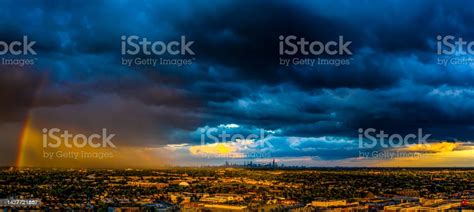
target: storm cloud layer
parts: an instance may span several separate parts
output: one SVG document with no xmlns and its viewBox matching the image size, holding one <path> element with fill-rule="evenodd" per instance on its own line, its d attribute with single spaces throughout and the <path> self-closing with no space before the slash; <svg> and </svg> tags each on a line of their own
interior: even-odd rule
<svg viewBox="0 0 474 212">
<path fill-rule="evenodd" d="M 430 135 L 430 141 L 454 141 L 469 144 L 474 138 L 474 70 L 470 64 L 440 65 L 437 50 L 437 36 L 451 35 L 469 41 L 474 39 L 474 2 L 468 1 L 226 1 L 5 1 L 0 8 L 0 40 L 7 42 L 21 40 L 24 35 L 35 42 L 35 65 L 0 65 L 0 127 L 2 132 L 16 124 L 22 123 L 30 113 L 34 114 L 38 127 L 59 127 L 90 131 L 107 128 L 117 133 L 117 145 L 139 147 L 190 146 L 202 144 L 201 129 L 226 130 L 234 134 L 249 134 L 260 129 L 271 133 L 272 157 L 309 157 L 327 160 L 337 160 L 357 157 L 357 142 L 359 129 L 373 128 L 399 134 L 416 133 L 419 128 Z M 126 66 L 122 64 L 121 37 L 134 35 L 158 41 L 172 41 L 184 36 L 193 42 L 191 47 L 194 53 L 191 65 Z M 331 65 L 280 65 L 279 40 L 280 36 L 296 35 L 310 41 L 336 41 L 341 36 L 350 43 L 350 65 L 339 66 Z M 1 135 L 3 148 L 14 149 L 17 141 L 10 139 L 20 134 L 18 130 Z M 14 155 L 0 156 L 1 164 L 10 164 Z"/>
</svg>

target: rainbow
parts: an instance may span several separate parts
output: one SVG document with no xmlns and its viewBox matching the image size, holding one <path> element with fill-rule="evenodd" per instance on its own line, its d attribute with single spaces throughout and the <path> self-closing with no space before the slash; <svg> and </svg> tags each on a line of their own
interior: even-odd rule
<svg viewBox="0 0 474 212">
<path fill-rule="evenodd" d="M 16 164 L 17 167 L 23 167 L 25 159 L 24 160 L 25 153 L 24 155 L 25 149 L 25 147 L 28 140 L 30 128 L 31 121 L 32 119 L 31 115 L 31 111 L 28 111 L 28 114 L 24 122 L 19 141 L 17 153 Z"/>
<path fill-rule="evenodd" d="M 23 122 L 23 127 L 20 134 L 18 144 L 16 161 L 15 163 L 16 167 L 22 167 L 26 165 L 25 162 L 25 158 L 27 154 L 27 143 L 31 140 L 32 132 L 31 132 L 33 128 L 32 125 L 33 121 L 32 120 L 33 118 L 32 109 L 36 104 L 38 93 L 41 91 L 45 84 L 47 78 L 47 74 L 43 73 L 41 74 L 40 80 L 34 94 L 29 108 L 27 112 L 26 117 Z M 23 71 L 28 72 L 33 71 L 31 70 L 25 70 Z"/>
</svg>

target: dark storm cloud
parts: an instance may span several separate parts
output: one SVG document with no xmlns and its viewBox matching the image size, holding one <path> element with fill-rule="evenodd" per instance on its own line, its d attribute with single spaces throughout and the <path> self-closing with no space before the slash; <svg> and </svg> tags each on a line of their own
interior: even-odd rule
<svg viewBox="0 0 474 212">
<path fill-rule="evenodd" d="M 78 120 L 90 115 L 96 117 L 107 112 L 112 116 L 125 116 L 117 120 L 109 118 L 98 123 L 125 133 L 123 143 L 142 145 L 188 142 L 198 143 L 193 133 L 203 127 L 234 123 L 253 129 L 280 130 L 279 138 L 273 141 L 283 146 L 275 151 L 276 156 L 318 156 L 322 158 L 341 158 L 354 156 L 353 150 L 330 139 L 321 141 L 320 137 L 329 136 L 350 140 L 356 137 L 358 128 L 375 128 L 393 133 L 413 133 L 419 127 L 432 134 L 433 140 L 452 139 L 465 141 L 474 139 L 473 85 L 474 73 L 471 66 L 463 65 L 444 67 L 436 64 L 436 35 L 459 35 L 466 40 L 474 39 L 472 1 L 386 1 L 382 2 L 362 1 L 225 1 L 211 2 L 197 1 L 6 1 L 0 8 L 0 40 L 7 41 L 19 40 L 24 34 L 36 41 L 37 63 L 31 72 L 0 71 L 1 102 L 0 119 L 3 123 L 21 121 L 28 109 L 43 109 L 41 117 L 60 115 L 82 108 Z M 120 64 L 120 35 L 137 35 L 153 40 L 173 41 L 183 35 L 193 42 L 196 60 L 193 66 L 127 67 Z M 278 35 L 294 35 L 311 40 L 327 41 L 336 40 L 341 35 L 349 41 L 353 59 L 351 66 L 287 67 L 278 66 Z M 298 148 L 286 148 L 292 145 L 290 137 L 298 138 Z M 133 120 L 143 120 L 132 128 L 127 128 Z M 106 111 L 111 103 L 117 106 L 116 111 Z M 55 123 L 68 122 L 59 118 Z"/>
<path fill-rule="evenodd" d="M 36 89 L 40 86 L 41 82 L 41 75 L 37 73 L 32 73 L 28 71 L 18 70 L 12 70 L 2 69 L 0 72 L 0 112 L 1 122 L 16 122 L 21 121 L 25 118 L 27 114 L 27 110 L 32 106 L 35 100 L 35 93 Z"/>
</svg>

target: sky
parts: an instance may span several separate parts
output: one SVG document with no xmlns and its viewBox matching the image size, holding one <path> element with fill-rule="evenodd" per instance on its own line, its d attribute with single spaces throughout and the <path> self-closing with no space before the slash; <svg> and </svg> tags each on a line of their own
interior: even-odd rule
<svg viewBox="0 0 474 212">
<path fill-rule="evenodd" d="M 38 1 L 3 1 L 0 7 L 0 40 L 8 44 L 28 38 L 35 53 L 15 55 L 11 52 L 1 55 L 0 78 L 0 165 L 70 167 L 146 167 L 220 165 L 226 161 L 242 164 L 247 162 L 266 163 L 276 160 L 279 164 L 302 166 L 474 166 L 474 66 L 469 62 L 472 54 L 458 50 L 452 54 L 439 54 L 439 36 L 451 36 L 474 42 L 474 14 L 472 1 L 363 1 L 268 1 L 142 1 L 64 1 L 56 0 Z M 87 137 L 95 134 L 102 135 L 104 129 L 112 135 L 111 144 L 97 148 L 90 145 L 68 147 L 63 137 L 60 147 L 44 146 L 52 128 Z M 335 41 L 337 53 L 306 54 L 302 50 L 293 55 L 281 54 L 282 38 L 292 37 L 325 44 Z M 123 39 L 135 37 L 157 43 L 156 48 L 173 42 L 179 53 L 148 54 L 143 48 L 138 54 L 124 53 L 124 44 L 129 51 L 135 48 Z M 375 141 L 360 133 L 370 129 L 372 137 L 381 131 L 395 138 L 417 135 L 428 136 L 422 144 L 414 142 L 405 145 L 387 144 L 380 139 Z M 7 64 L 9 59 L 26 61 L 33 64 Z M 341 39 L 348 43 L 348 51 L 341 51 Z M 334 62 L 330 64 L 320 64 L 321 60 Z M 336 65 L 338 60 L 349 64 Z M 157 64 L 142 64 L 154 60 Z M 375 143 L 368 147 L 360 144 Z M 217 135 L 229 135 L 223 139 Z M 289 64 L 282 64 L 288 58 Z"/>
</svg>

